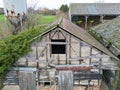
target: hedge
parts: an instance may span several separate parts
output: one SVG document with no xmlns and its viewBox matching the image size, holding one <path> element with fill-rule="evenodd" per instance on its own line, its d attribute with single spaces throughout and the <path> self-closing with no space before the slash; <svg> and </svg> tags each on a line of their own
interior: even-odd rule
<svg viewBox="0 0 120 90">
<path fill-rule="evenodd" d="M 0 41 L 0 75 L 4 74 L 4 73 L 10 66 L 16 62 L 16 60 L 17 60 L 22 56 L 26 54 L 31 50 L 30 47 L 30 40 L 34 38 L 44 32 L 46 29 L 42 27 L 43 28 L 37 28 L 26 30 L 22 32 L 17 35 L 12 35 L 5 38 Z"/>
</svg>

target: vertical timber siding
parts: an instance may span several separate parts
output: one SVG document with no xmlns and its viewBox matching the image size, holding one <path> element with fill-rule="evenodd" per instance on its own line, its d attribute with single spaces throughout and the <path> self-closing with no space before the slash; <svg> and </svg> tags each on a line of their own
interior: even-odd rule
<svg viewBox="0 0 120 90">
<path fill-rule="evenodd" d="M 19 80 L 20 90 L 37 90 L 36 87 L 36 81 L 35 77 L 36 77 L 35 73 L 27 71 L 20 71 L 19 74 Z"/>
<path fill-rule="evenodd" d="M 59 83 L 59 90 L 73 90 L 73 75 L 72 71 L 60 71 L 59 74 L 59 81 L 58 79 Z"/>
</svg>

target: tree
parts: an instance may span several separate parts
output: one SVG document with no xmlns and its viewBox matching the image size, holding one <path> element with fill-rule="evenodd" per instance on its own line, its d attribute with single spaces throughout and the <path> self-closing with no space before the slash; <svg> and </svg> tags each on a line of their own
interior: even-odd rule
<svg viewBox="0 0 120 90">
<path fill-rule="evenodd" d="M 61 11 L 65 13 L 66 11 L 67 13 L 69 9 L 67 5 L 66 4 L 64 5 L 65 4 L 61 5 L 60 10 Z"/>
</svg>

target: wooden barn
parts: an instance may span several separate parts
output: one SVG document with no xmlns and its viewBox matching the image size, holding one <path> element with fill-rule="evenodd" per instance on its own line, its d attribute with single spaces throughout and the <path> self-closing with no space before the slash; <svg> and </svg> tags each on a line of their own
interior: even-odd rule
<svg viewBox="0 0 120 90">
<path fill-rule="evenodd" d="M 78 25 L 83 28 L 88 29 L 88 28 L 99 24 L 102 23 L 107 20 L 110 20 L 119 16 L 120 14 L 120 3 L 71 3 L 70 6 L 69 12 L 69 16 L 70 20 Z"/>
<path fill-rule="evenodd" d="M 103 72 L 106 70 L 112 72 L 112 73 L 109 78 L 108 81 L 114 81 L 115 71 L 119 69 L 118 68 L 116 64 L 112 61 L 112 58 L 117 59 L 119 59 L 114 55 L 105 47 L 89 34 L 88 32 L 74 24 L 70 21 L 64 18 L 60 18 L 62 19 L 57 20 L 51 25 L 49 30 L 44 33 L 33 39 L 33 42 L 31 46 L 32 47 L 32 51 L 30 52 L 25 56 L 21 58 L 16 62 L 17 66 L 17 68 L 13 68 L 13 72 L 9 74 L 13 77 L 12 79 L 9 75 L 7 76 L 5 84 L 13 84 L 12 82 L 14 81 L 14 84 L 20 85 L 19 86 L 20 89 L 17 90 L 27 90 L 25 89 L 31 90 L 35 89 L 36 90 L 43 90 L 46 88 L 50 88 L 45 90 L 47 90 L 51 89 L 52 90 L 78 90 L 78 86 L 80 90 L 87 90 L 85 89 L 99 90 L 100 87 L 101 89 Z M 102 88 L 101 90 L 107 90 L 103 88 Z"/>
</svg>

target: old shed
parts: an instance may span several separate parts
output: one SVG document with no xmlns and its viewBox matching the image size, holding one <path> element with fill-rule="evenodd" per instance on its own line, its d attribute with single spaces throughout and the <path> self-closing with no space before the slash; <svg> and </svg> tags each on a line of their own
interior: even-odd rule
<svg viewBox="0 0 120 90">
<path fill-rule="evenodd" d="M 114 55 L 105 47 L 89 34 L 88 32 L 74 24 L 70 21 L 64 18 L 61 18 L 61 19 L 53 24 L 51 29 L 41 35 L 35 38 L 41 40 L 41 42 L 34 42 L 32 48 L 33 50 L 34 51 L 29 54 L 34 53 L 35 60 L 37 60 L 39 68 L 44 68 L 47 66 L 51 68 L 56 68 L 55 73 L 57 70 L 58 74 L 60 71 L 69 70 L 73 72 L 74 85 L 96 85 L 100 86 L 103 73 L 103 70 L 109 70 L 113 71 L 118 70 L 118 69 L 117 65 L 110 59 L 112 58 L 119 59 Z M 32 66 L 36 65 L 35 63 L 31 65 L 30 61 L 31 63 L 32 58 L 27 58 L 28 66 Z M 111 79 L 115 77 L 111 75 Z M 50 72 L 48 69 L 48 73 L 51 73 L 51 69 Z M 43 80 L 44 81 L 42 78 L 41 81 Z M 33 61 L 34 63 L 34 58 Z"/>
<path fill-rule="evenodd" d="M 120 3 L 71 3 L 70 5 L 69 16 L 71 21 L 74 22 L 81 27 L 85 28 L 86 29 L 87 29 L 92 26 L 99 25 L 97 24 L 102 23 L 107 20 L 111 20 L 111 19 L 115 18 L 120 15 Z"/>
<path fill-rule="evenodd" d="M 103 70 L 108 70 L 112 72 L 114 72 L 119 69 L 118 68 L 116 64 L 110 58 L 119 59 L 114 55 L 105 47 L 100 43 L 86 31 L 83 29 L 74 24 L 70 21 L 64 18 L 60 18 L 60 19 L 55 21 L 49 28 L 49 30 L 38 36 L 32 40 L 32 46 L 31 44 L 32 51 L 30 52 L 25 56 L 21 58 L 16 62 L 18 67 L 16 68 L 24 67 L 22 68 L 29 67 L 36 68 L 36 70 L 33 74 L 33 72 L 27 72 L 29 71 L 22 72 L 19 68 L 19 83 L 20 88 L 24 88 L 24 83 L 26 82 L 30 82 L 30 77 L 33 82 L 30 83 L 30 85 L 26 83 L 27 87 L 25 87 L 30 89 L 28 90 L 31 90 L 31 84 L 35 88 L 42 90 L 45 86 L 50 86 L 48 87 L 54 90 L 72 90 L 72 89 L 76 90 L 75 87 L 78 86 L 85 86 L 85 88 L 80 90 L 83 90 L 91 87 L 92 86 L 96 86 L 100 87 L 102 83 L 101 84 L 103 74 Z M 109 80 L 114 79 L 114 73 L 111 74 Z M 25 82 L 23 83 L 22 84 L 22 80 L 23 82 L 25 77 Z M 64 82 L 66 85 L 63 86 Z M 27 74 L 29 77 L 26 77 Z M 69 86 L 69 82 L 71 86 Z M 22 78 L 20 78 L 20 77 L 24 77 Z M 37 82 L 36 83 L 36 84 L 33 83 Z M 65 81 L 67 80 L 68 82 Z"/>
</svg>

